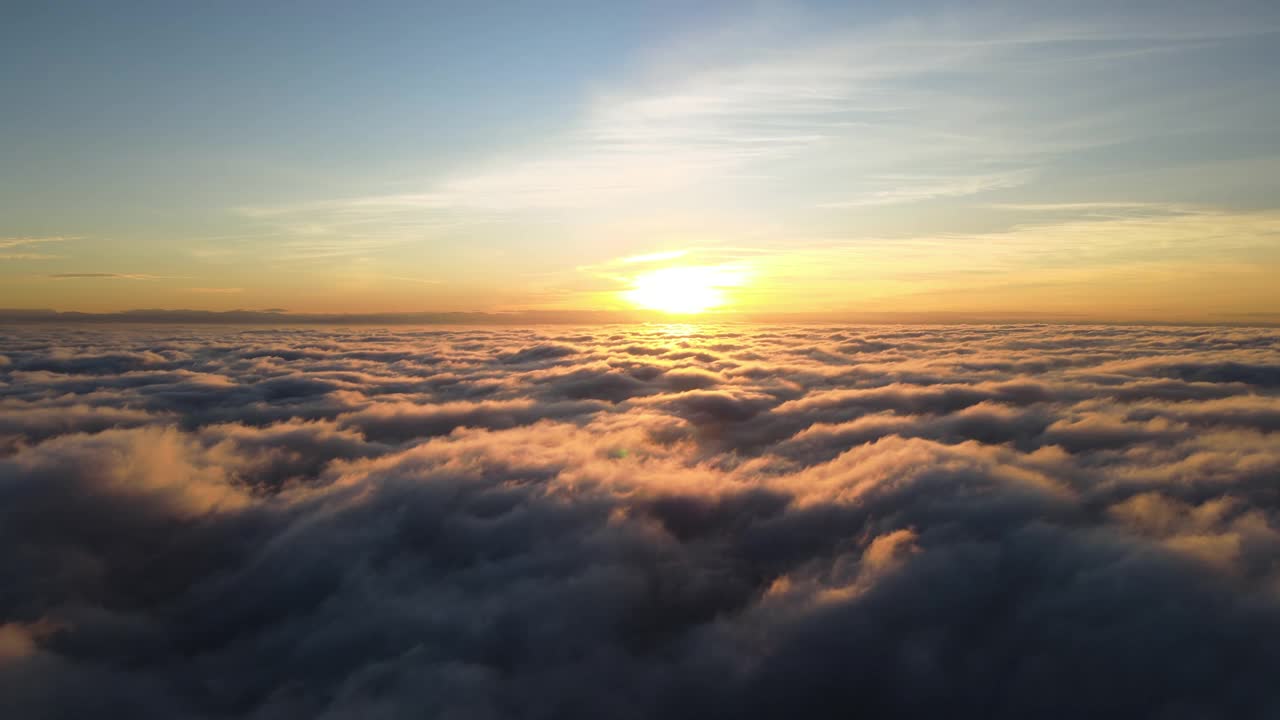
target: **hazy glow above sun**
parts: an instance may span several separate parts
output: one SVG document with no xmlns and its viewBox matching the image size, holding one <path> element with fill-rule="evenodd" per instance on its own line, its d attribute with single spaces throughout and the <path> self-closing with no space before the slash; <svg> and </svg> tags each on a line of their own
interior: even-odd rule
<svg viewBox="0 0 1280 720">
<path fill-rule="evenodd" d="M 675 314 L 693 314 L 719 307 L 727 303 L 725 288 L 741 285 L 746 278 L 740 269 L 714 266 L 663 267 L 637 276 L 633 279 L 631 289 L 623 293 L 623 297 L 632 304 L 640 308 Z"/>
</svg>

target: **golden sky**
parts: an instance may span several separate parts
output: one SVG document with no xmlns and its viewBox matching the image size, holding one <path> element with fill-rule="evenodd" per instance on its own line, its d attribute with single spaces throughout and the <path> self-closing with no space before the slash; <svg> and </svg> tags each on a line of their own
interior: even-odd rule
<svg viewBox="0 0 1280 720">
<path fill-rule="evenodd" d="M 304 27 L 275 14 L 248 23 L 231 8 L 206 7 L 168 23 L 138 21 L 126 10 L 88 5 L 83 23 L 34 10 L 0 32 L 6 62 L 0 85 L 13 111 L 0 115 L 0 133 L 14 141 L 0 170 L 0 307 L 103 312 L 142 308 L 215 310 L 276 308 L 301 313 L 584 311 L 653 310 L 680 315 L 1031 314 L 1110 320 L 1280 321 L 1280 84 L 1275 75 L 1280 14 L 1259 3 L 1210 12 L 1201 4 L 1037 6 L 1013 13 L 1003 6 L 781 3 L 655 4 L 644 12 L 571 5 L 572 26 L 526 9 L 479 15 L 393 4 L 374 16 L 344 9 Z M 69 41 L 81 51 L 58 56 Z"/>
</svg>

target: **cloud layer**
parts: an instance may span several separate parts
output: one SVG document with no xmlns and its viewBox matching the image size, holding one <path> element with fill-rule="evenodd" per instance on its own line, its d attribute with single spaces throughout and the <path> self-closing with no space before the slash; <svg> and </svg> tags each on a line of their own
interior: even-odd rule
<svg viewBox="0 0 1280 720">
<path fill-rule="evenodd" d="M 910 327 L 617 327 L 521 329 L 28 328 L 0 331 L 0 610 L 0 713 L 7 717 L 765 717 L 1049 717 L 1256 718 L 1279 716 L 1280 620 L 1280 331 L 1245 329 L 1015 326 Z"/>
</svg>

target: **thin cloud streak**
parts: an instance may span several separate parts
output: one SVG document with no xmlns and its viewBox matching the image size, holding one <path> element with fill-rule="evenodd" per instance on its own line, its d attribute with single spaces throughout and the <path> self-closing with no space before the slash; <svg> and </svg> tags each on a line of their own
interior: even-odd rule
<svg viewBox="0 0 1280 720">
<path fill-rule="evenodd" d="M 46 236 L 42 237 L 6 237 L 0 238 L 0 249 L 8 249 L 32 245 L 61 242 L 78 239 L 78 237 L 64 236 Z"/>
<path fill-rule="evenodd" d="M 1014 187 L 1026 183 L 1032 174 L 1027 172 L 1011 172 L 984 176 L 947 177 L 943 176 L 889 176 L 873 179 L 890 188 L 871 191 L 849 200 L 819 203 L 818 208 L 851 208 L 910 203 L 941 198 L 961 197 L 978 194 L 991 190 Z"/>
<path fill-rule="evenodd" d="M 1106 27 L 1063 19 L 1053 21 L 1003 20 L 987 24 L 975 18 L 937 17 L 888 24 L 838 35 L 811 30 L 808 43 L 782 42 L 765 32 L 751 59 L 723 59 L 709 65 L 674 68 L 634 87 L 603 92 L 588 106 L 581 128 L 555 139 L 555 155 L 529 156 L 482 171 L 448 178 L 427 191 L 341 199 L 275 207 L 244 208 L 250 217 L 316 213 L 344 217 L 389 213 L 507 212 L 543 208 L 580 208 L 624 202 L 631 195 L 675 191 L 703 183 L 727 180 L 756 164 L 767 176 L 769 162 L 816 150 L 848 152 L 873 171 L 865 180 L 881 180 L 882 187 L 866 190 L 867 203 L 963 196 L 1022 184 L 1031 177 L 1037 164 L 1061 153 L 1116 141 L 1115 132 L 1099 136 L 1096 127 L 1062 138 L 1053 125 L 1023 127 L 1013 136 L 998 118 L 1012 120 L 1034 107 L 1035 98 L 974 98 L 924 86 L 919 80 L 934 72 L 1011 74 L 1008 64 L 1031 58 L 1046 62 L 1021 66 L 1050 78 L 1075 71 L 1065 60 L 1088 62 L 1120 61 L 1124 58 L 1092 54 L 1087 48 L 1096 43 L 1157 51 L 1172 51 L 1275 32 L 1276 28 L 1200 19 L 1169 28 L 1153 28 L 1146 18 L 1116 16 Z M 1013 169 L 941 176 L 938 188 L 919 187 L 932 176 L 904 177 L 907 183 L 896 187 L 891 168 L 906 159 L 919 168 L 1006 165 Z"/>
<path fill-rule="evenodd" d="M 77 279 L 89 280 L 96 279 L 127 280 L 150 280 L 165 279 L 165 276 L 160 276 L 148 274 L 134 273 L 77 272 L 72 272 L 68 273 L 54 273 L 47 276 L 52 279 L 64 280 Z"/>
</svg>

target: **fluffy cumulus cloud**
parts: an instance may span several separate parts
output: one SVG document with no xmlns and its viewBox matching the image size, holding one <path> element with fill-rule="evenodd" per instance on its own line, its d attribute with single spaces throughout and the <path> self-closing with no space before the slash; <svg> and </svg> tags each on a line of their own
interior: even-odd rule
<svg viewBox="0 0 1280 720">
<path fill-rule="evenodd" d="M 29 327 L 0 333 L 0 717 L 147 718 L 700 718 L 705 717 L 1280 718 L 1280 331 L 1245 329 L 1090 327 L 625 327 L 514 329 L 89 329 Z"/>
</svg>

